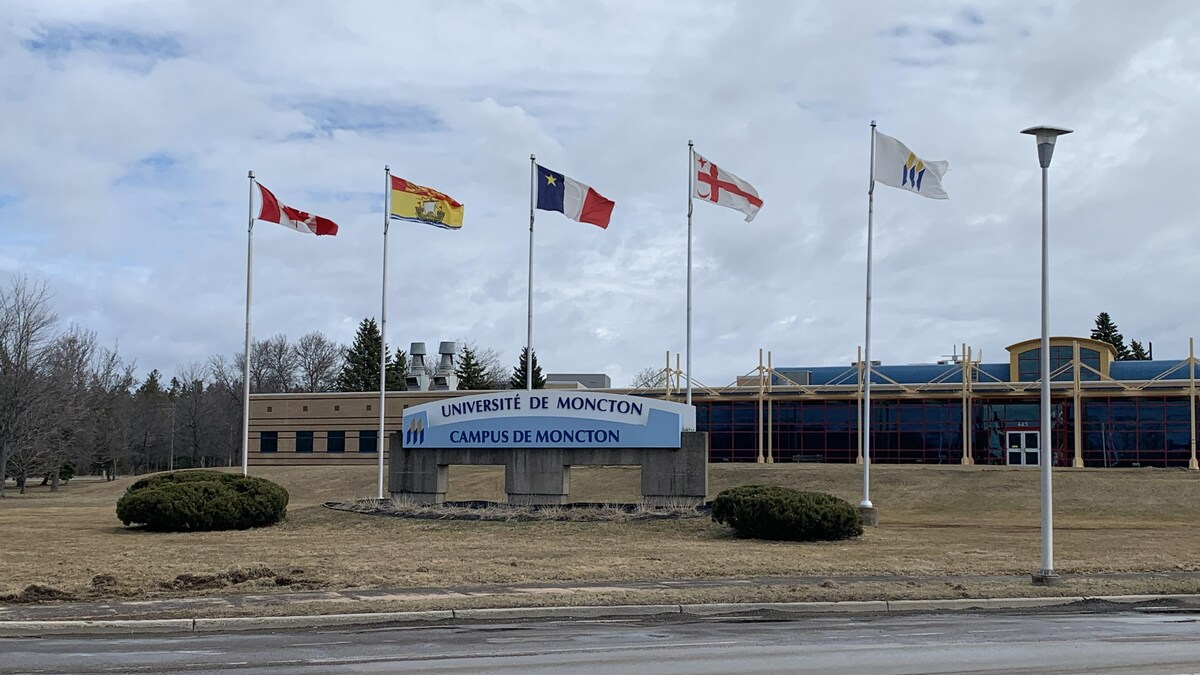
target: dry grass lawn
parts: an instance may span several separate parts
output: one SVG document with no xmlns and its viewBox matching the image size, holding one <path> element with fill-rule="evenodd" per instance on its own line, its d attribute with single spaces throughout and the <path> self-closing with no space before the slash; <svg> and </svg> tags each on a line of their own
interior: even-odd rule
<svg viewBox="0 0 1200 675">
<path fill-rule="evenodd" d="M 375 467 L 285 467 L 252 469 L 252 473 L 282 483 L 291 493 L 288 517 L 276 527 L 238 532 L 158 534 L 124 528 L 115 516 L 115 502 L 133 478 L 112 482 L 75 479 L 56 495 L 35 486 L 28 495 L 0 500 L 0 595 L 19 592 L 30 584 L 44 584 L 81 599 L 181 596 L 207 592 L 264 592 L 277 589 L 418 588 L 500 583 L 592 582 L 679 579 L 869 575 L 1028 575 L 1039 562 L 1039 479 L 1036 470 L 967 467 L 877 466 L 872 470 L 873 500 L 880 511 L 880 525 L 857 540 L 831 543 L 789 543 L 737 540 L 723 527 L 701 518 L 675 521 L 514 523 L 408 520 L 327 510 L 320 504 L 374 496 Z M 1056 470 L 1056 569 L 1063 574 L 1200 571 L 1200 538 L 1193 529 L 1200 516 L 1200 474 L 1179 470 Z M 838 465 L 713 465 L 710 472 L 711 496 L 724 488 L 751 483 L 767 483 L 830 492 L 857 504 L 861 496 L 861 467 Z M 638 469 L 574 469 L 571 498 L 581 501 L 636 501 Z M 182 589 L 171 582 L 180 574 L 207 575 L 265 567 L 296 582 L 283 588 L 268 578 L 211 591 Z M 457 467 L 451 472 L 449 499 L 502 498 L 502 469 Z M 799 595 L 768 585 L 742 592 L 746 598 L 791 599 Z M 1200 583 L 1190 580 L 1170 585 L 1172 592 L 1197 592 Z M 848 597 L 885 593 L 862 586 Z M 93 588 L 96 575 L 110 575 L 115 581 Z M 1104 588 L 1138 590 L 1112 582 Z M 820 589 L 816 597 L 835 596 Z"/>
</svg>

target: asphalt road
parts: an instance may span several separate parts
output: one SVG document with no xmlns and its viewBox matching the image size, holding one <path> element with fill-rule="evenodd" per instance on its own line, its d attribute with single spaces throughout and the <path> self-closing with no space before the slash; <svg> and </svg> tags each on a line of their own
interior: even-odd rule
<svg viewBox="0 0 1200 675">
<path fill-rule="evenodd" d="M 517 623 L 466 623 L 361 629 L 127 637 L 99 636 L 0 639 L 0 673 L 328 673 L 351 672 L 425 673 L 629 673 L 650 674 L 871 672 L 876 673 L 1101 673 L 1200 673 L 1200 614 L 1168 613 L 1055 614 L 1041 613 L 950 613 L 917 615 L 825 616 L 786 620 L 762 616 L 743 619 L 687 620 L 534 621 Z"/>
</svg>

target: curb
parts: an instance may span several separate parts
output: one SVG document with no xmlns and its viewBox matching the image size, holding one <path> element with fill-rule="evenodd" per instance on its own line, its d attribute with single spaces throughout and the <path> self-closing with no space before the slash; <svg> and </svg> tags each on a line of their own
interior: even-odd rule
<svg viewBox="0 0 1200 675">
<path fill-rule="evenodd" d="M 1074 596 L 962 599 L 769 603 L 734 603 L 505 608 L 495 608 L 296 616 L 122 620 L 0 621 L 0 637 L 37 637 L 51 635 L 91 634 L 95 635 L 116 634 L 203 633 L 258 630 L 283 630 L 301 628 L 330 628 L 387 624 L 428 623 L 457 620 L 476 621 L 556 619 L 631 618 L 670 615 L 700 618 L 742 615 L 761 612 L 807 615 L 838 613 L 909 613 L 913 612 L 1019 609 L 1062 606 L 1085 601 L 1102 601 L 1119 604 L 1133 604 L 1158 601 L 1190 601 L 1200 605 L 1200 594 L 1166 594 L 1160 595 L 1102 596 Z"/>
</svg>

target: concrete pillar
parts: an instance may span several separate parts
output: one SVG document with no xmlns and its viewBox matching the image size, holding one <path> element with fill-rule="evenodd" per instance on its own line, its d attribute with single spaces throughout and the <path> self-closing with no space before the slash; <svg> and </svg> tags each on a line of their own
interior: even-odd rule
<svg viewBox="0 0 1200 675">
<path fill-rule="evenodd" d="M 641 490 L 644 502 L 650 506 L 678 506 L 700 504 L 706 500 L 708 488 L 708 435 L 704 432 L 682 432 L 681 447 L 678 451 L 660 451 L 646 452 L 642 460 L 641 471 Z"/>
<path fill-rule="evenodd" d="M 448 484 L 448 465 L 439 464 L 437 453 L 428 451 L 403 448 L 401 435 L 397 431 L 390 436 L 389 489 L 393 497 L 421 504 L 438 504 L 443 503 Z"/>
<path fill-rule="evenodd" d="M 533 451 L 513 451 L 505 465 L 505 489 L 510 505 L 543 505 L 566 504 L 569 491 L 569 469 L 564 452 L 558 449 L 538 449 Z"/>
</svg>

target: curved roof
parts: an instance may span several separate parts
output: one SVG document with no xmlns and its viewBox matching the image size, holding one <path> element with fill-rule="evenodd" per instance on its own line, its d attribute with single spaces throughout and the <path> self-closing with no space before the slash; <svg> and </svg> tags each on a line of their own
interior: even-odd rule
<svg viewBox="0 0 1200 675">
<path fill-rule="evenodd" d="M 1049 341 L 1051 346 L 1071 346 L 1073 342 L 1078 342 L 1081 348 L 1087 348 L 1099 351 L 1108 351 L 1111 360 L 1115 360 L 1116 356 L 1115 350 L 1112 345 L 1106 342 L 1089 338 L 1068 336 L 1050 336 Z M 1012 344 L 1005 349 L 1011 354 L 1020 353 L 1032 348 L 1040 348 L 1040 336 Z"/>
</svg>

